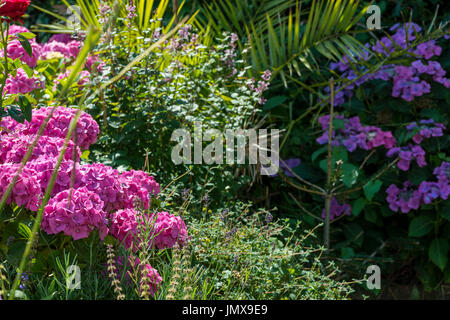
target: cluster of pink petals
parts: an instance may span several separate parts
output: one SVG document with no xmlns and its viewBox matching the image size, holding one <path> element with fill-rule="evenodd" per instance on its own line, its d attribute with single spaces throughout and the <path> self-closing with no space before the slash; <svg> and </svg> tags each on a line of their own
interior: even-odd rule
<svg viewBox="0 0 450 320">
<path fill-rule="evenodd" d="M 76 186 L 84 186 L 90 191 L 97 193 L 104 203 L 103 211 L 110 212 L 124 208 L 127 194 L 126 192 L 120 183 L 120 173 L 111 167 L 98 163 L 88 164 L 80 166 L 79 171 L 79 177 L 76 181 Z"/>
<path fill-rule="evenodd" d="M 25 167 L 19 176 L 16 183 L 13 188 L 12 192 L 7 200 L 7 204 L 15 203 L 19 206 L 23 206 L 32 211 L 37 211 L 41 201 L 40 196 L 41 193 L 39 183 L 37 180 L 37 172 L 30 168 Z M 0 164 L 0 198 L 5 194 L 8 187 L 18 171 L 20 166 L 19 164 L 5 163 L 7 164 Z"/>
<path fill-rule="evenodd" d="M 67 42 L 56 41 L 60 39 L 60 38 L 53 37 L 50 41 L 42 45 L 39 58 L 42 60 L 45 60 L 51 58 L 52 54 L 57 53 L 61 54 L 64 58 L 69 59 L 75 59 L 78 55 L 81 49 L 81 42 L 76 40 L 71 40 Z"/>
<path fill-rule="evenodd" d="M 38 131 L 41 125 L 51 112 L 52 107 L 46 107 L 38 109 L 34 109 L 33 114 L 32 121 L 21 124 L 8 117 L 0 119 L 1 128 L 7 129 L 3 132 L 13 132 L 28 135 L 36 134 Z M 70 123 L 77 113 L 77 109 L 62 107 L 57 107 L 45 128 L 43 135 L 51 137 L 64 138 L 66 137 Z M 89 148 L 90 145 L 95 143 L 99 132 L 99 128 L 97 123 L 89 114 L 82 112 L 77 123 L 76 131 L 77 133 L 77 144 L 81 150 L 85 150 Z"/>
<path fill-rule="evenodd" d="M 108 222 L 106 212 L 102 210 L 103 204 L 99 196 L 95 193 L 90 191 L 86 188 L 80 188 L 78 189 L 72 189 L 71 193 L 67 190 L 61 192 L 51 199 L 45 208 L 41 228 L 49 234 L 57 234 L 63 232 L 66 236 L 71 236 L 75 241 L 89 236 L 90 232 L 96 229 L 99 231 L 101 240 L 108 234 Z"/>
<path fill-rule="evenodd" d="M 115 259 L 114 263 L 116 267 L 117 273 L 118 278 L 123 281 L 124 280 L 129 284 L 131 283 L 130 272 L 131 274 L 130 267 L 133 266 L 140 266 L 141 270 L 141 274 L 145 270 L 148 283 L 149 287 L 149 293 L 154 296 L 163 280 L 156 269 L 149 264 L 141 264 L 140 260 L 137 256 L 131 255 L 128 258 L 128 263 L 124 262 L 126 258 L 119 256 Z"/>
<path fill-rule="evenodd" d="M 18 59 L 25 63 L 32 68 L 36 66 L 41 52 L 41 46 L 33 39 L 29 40 L 30 45 L 32 50 L 32 55 L 30 56 L 25 50 L 18 39 L 13 39 L 8 43 L 7 48 L 7 56 L 13 60 Z M 4 53 L 3 50 L 0 50 L 0 57 L 4 57 Z"/>
<path fill-rule="evenodd" d="M 90 79 L 91 75 L 89 71 L 86 70 L 82 70 L 77 76 L 78 81 L 77 82 L 78 86 L 82 86 L 88 83 Z M 55 85 L 54 85 L 53 89 L 55 92 L 57 88 L 57 84 L 61 82 L 61 80 L 63 80 L 67 79 L 70 75 L 72 70 L 67 70 L 67 71 L 59 75 L 54 81 Z"/>
<path fill-rule="evenodd" d="M 32 161 L 27 162 L 26 167 L 32 169 L 36 171 L 36 177 L 40 185 L 41 189 L 41 193 L 44 194 L 49 182 L 54 169 L 56 166 L 57 161 L 56 157 L 45 155 L 38 158 Z M 54 196 L 59 193 L 70 188 L 71 187 L 71 183 L 72 171 L 75 175 L 75 180 L 80 179 L 79 167 L 79 163 L 74 163 L 70 160 L 66 160 L 61 163 L 55 182 L 54 187 L 52 190 L 51 196 Z M 75 171 L 73 170 L 75 165 Z"/>
<path fill-rule="evenodd" d="M 14 134 L 7 134 L 9 135 L 2 136 L 0 142 L 0 163 L 20 163 L 26 154 L 28 149 L 36 138 L 36 135 Z M 42 156 L 48 156 L 57 158 L 64 145 L 64 139 L 50 136 L 41 136 L 33 150 L 30 162 Z M 76 159 L 79 161 L 81 153 L 78 147 L 76 147 L 72 141 L 70 141 L 64 155 L 64 159 L 69 160 L 73 159 L 73 152 L 76 151 Z"/>
<path fill-rule="evenodd" d="M 144 264 L 146 265 L 142 267 L 146 269 L 145 270 L 147 281 L 149 281 L 148 286 L 149 284 L 149 292 L 153 297 L 156 293 L 160 285 L 163 280 L 161 276 L 159 275 L 158 271 L 149 264 Z"/>
<path fill-rule="evenodd" d="M 154 226 L 154 234 L 156 235 L 153 241 L 155 246 L 160 249 L 171 248 L 177 243 L 181 246 L 188 238 L 186 225 L 182 219 L 178 216 L 172 215 L 167 212 L 160 212 L 156 213 L 157 217 Z"/>
<path fill-rule="evenodd" d="M 10 94 L 16 94 L 18 93 L 25 94 L 34 90 L 42 88 L 45 86 L 45 83 L 39 80 L 38 78 L 34 77 L 29 78 L 26 72 L 22 68 L 18 68 L 15 77 L 10 74 L 6 81 L 4 92 Z"/>
<path fill-rule="evenodd" d="M 161 249 L 174 247 L 177 243 L 181 246 L 188 240 L 187 229 L 183 220 L 178 216 L 172 215 L 166 212 L 161 212 L 145 216 L 148 221 L 142 223 L 150 226 L 153 237 L 152 242 L 152 246 Z M 127 248 L 138 249 L 134 242 L 137 233 L 138 224 L 135 217 L 140 213 L 133 209 L 126 209 L 124 210 L 119 210 L 113 215 L 111 229 L 111 235 L 118 239 Z"/>
<path fill-rule="evenodd" d="M 11 37 L 11 35 L 17 35 L 15 34 L 30 32 L 26 27 L 18 25 L 13 25 L 15 24 L 11 25 L 10 26 L 8 33 Z M 5 34 L 6 36 L 6 31 Z"/>
<path fill-rule="evenodd" d="M 120 210 L 113 214 L 111 222 L 110 234 L 120 241 L 126 248 L 130 248 L 133 246 L 138 224 L 136 220 L 137 211 L 133 209 L 126 209 L 124 210 Z"/>
<path fill-rule="evenodd" d="M 152 196 L 158 194 L 160 190 L 159 184 L 155 181 L 153 177 L 142 171 L 131 170 L 122 173 L 119 178 L 119 182 L 126 193 L 126 197 L 124 205 L 124 208 L 133 208 L 137 204 L 142 204 L 143 209 L 149 209 L 150 204 L 150 200 Z"/>
</svg>

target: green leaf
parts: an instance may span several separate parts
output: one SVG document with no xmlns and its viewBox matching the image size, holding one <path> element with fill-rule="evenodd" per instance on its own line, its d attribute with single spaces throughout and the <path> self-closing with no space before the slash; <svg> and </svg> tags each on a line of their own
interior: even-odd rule
<svg viewBox="0 0 450 320">
<path fill-rule="evenodd" d="M 17 105 L 7 105 L 7 109 L 8 115 L 16 121 L 23 124 L 25 119 L 20 109 Z"/>
<path fill-rule="evenodd" d="M 21 95 L 20 97 L 19 95 L 19 105 L 23 115 L 28 122 L 31 122 L 32 118 L 32 107 L 30 103 L 26 97 Z"/>
<path fill-rule="evenodd" d="M 409 233 L 408 231 L 409 236 L 414 237 L 420 237 L 424 236 L 430 232 L 433 228 L 434 224 L 433 220 L 428 216 L 423 215 L 421 216 L 415 217 L 411 222 L 409 226 Z"/>
<path fill-rule="evenodd" d="M 334 119 L 333 122 L 333 128 L 336 129 L 336 130 L 345 128 L 345 121 L 342 119 Z"/>
<path fill-rule="evenodd" d="M 355 256 L 355 252 L 354 252 L 353 248 L 349 247 L 343 247 L 345 248 L 341 248 L 341 257 L 344 259 L 349 259 Z"/>
<path fill-rule="evenodd" d="M 429 257 L 434 264 L 439 267 L 441 271 L 445 271 L 444 270 L 447 264 L 448 258 L 448 241 L 445 239 L 441 238 L 437 238 L 432 241 L 432 242 L 429 248 Z"/>
<path fill-rule="evenodd" d="M 369 201 L 372 201 L 374 195 L 380 190 L 382 183 L 382 181 L 381 180 L 377 180 L 375 181 L 371 181 L 366 185 L 365 185 L 363 189 L 366 197 Z"/>
<path fill-rule="evenodd" d="M 23 33 L 19 33 L 16 35 L 20 38 L 28 40 L 35 38 L 37 36 L 34 33 L 30 32 L 21 32 Z"/>
<path fill-rule="evenodd" d="M 25 224 L 21 222 L 20 222 L 18 226 L 18 233 L 27 240 L 30 238 L 32 233 L 30 228 Z"/>
<path fill-rule="evenodd" d="M 327 150 L 327 146 L 325 146 L 315 151 L 311 156 L 312 162 L 314 162 L 317 158 L 320 155 L 326 152 Z"/>
<path fill-rule="evenodd" d="M 442 217 L 447 220 L 450 221 L 450 204 L 445 204 L 441 209 L 440 211 L 439 209 L 439 212 L 441 216 Z"/>
<path fill-rule="evenodd" d="M 364 208 L 366 204 L 366 200 L 363 198 L 359 198 L 353 203 L 352 208 L 352 214 L 357 217 Z"/>
<path fill-rule="evenodd" d="M 19 41 L 22 46 L 26 52 L 31 58 L 32 55 L 32 48 L 28 40 L 25 38 L 19 36 Z"/>
<path fill-rule="evenodd" d="M 273 109 L 277 107 L 283 103 L 289 98 L 285 96 L 276 96 L 271 98 L 265 103 L 265 104 L 263 108 L 264 111 L 267 111 Z"/>
<path fill-rule="evenodd" d="M 345 163 L 342 167 L 343 176 L 342 180 L 345 186 L 349 188 L 354 184 L 356 183 L 359 175 L 359 171 L 358 167 L 348 163 Z"/>
</svg>

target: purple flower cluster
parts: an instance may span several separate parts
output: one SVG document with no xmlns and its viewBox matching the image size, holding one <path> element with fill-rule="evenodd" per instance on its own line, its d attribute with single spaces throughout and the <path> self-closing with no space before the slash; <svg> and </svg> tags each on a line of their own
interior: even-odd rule
<svg viewBox="0 0 450 320">
<path fill-rule="evenodd" d="M 392 148 L 387 152 L 386 157 L 392 157 L 395 155 L 399 157 L 400 159 L 397 165 L 400 170 L 407 171 L 409 170 L 411 161 L 415 160 L 419 167 L 423 167 L 427 165 L 425 158 L 425 152 L 420 145 L 414 145 L 410 144 L 402 147 L 396 147 Z"/>
<path fill-rule="evenodd" d="M 158 248 L 158 249 L 171 248 L 177 243 L 182 246 L 188 239 L 187 229 L 183 220 L 178 216 L 172 215 L 166 212 L 161 212 L 145 216 L 146 222 L 152 229 L 151 231 L 154 237 L 152 240 L 152 246 Z M 138 249 L 135 243 L 135 238 L 137 234 L 138 223 L 136 217 L 139 213 L 133 209 L 127 209 L 123 210 L 120 210 L 113 214 L 111 230 L 111 235 L 113 236 L 123 243 L 126 248 Z M 142 225 L 146 224 L 143 220 Z"/>
<path fill-rule="evenodd" d="M 332 131 L 332 146 L 343 146 L 350 152 L 352 152 L 359 148 L 366 150 L 370 150 L 377 147 L 382 146 L 389 149 L 396 145 L 396 140 L 390 131 L 383 131 L 379 128 L 374 126 L 362 126 L 358 116 L 346 119 L 344 116 L 336 115 L 335 120 L 342 120 L 344 123 L 343 127 Z M 321 125 L 324 132 L 316 141 L 320 144 L 328 144 L 328 133 L 330 117 L 328 114 L 319 118 L 319 122 Z"/>
<path fill-rule="evenodd" d="M 442 162 L 441 166 L 434 169 L 433 173 L 437 177 L 437 181 L 431 181 L 433 182 L 425 181 L 421 182 L 418 188 L 415 188 L 411 182 L 407 181 L 403 184 L 403 188 L 401 189 L 394 185 L 395 184 L 390 185 L 386 191 L 388 195 L 387 199 L 390 209 L 396 212 L 400 209 L 402 213 L 407 213 L 411 210 L 418 210 L 422 204 L 430 204 L 436 199 L 447 200 L 450 194 L 450 162 Z"/>
<path fill-rule="evenodd" d="M 382 56 L 387 57 L 397 48 L 407 49 L 408 54 L 406 54 L 417 59 L 409 65 L 386 65 L 376 72 L 362 76 L 353 83 L 337 93 L 335 97 L 335 105 L 338 106 L 345 102 L 345 97 L 352 97 L 354 89 L 362 84 L 371 80 L 378 79 L 386 81 L 392 80 L 393 85 L 392 92 L 392 97 L 400 97 L 407 101 L 412 101 L 414 98 L 430 92 L 430 84 L 426 81 L 420 78 L 421 75 L 431 75 L 433 80 L 443 85 L 447 88 L 450 88 L 450 80 L 445 77 L 446 72 L 442 67 L 439 62 L 429 60 L 432 58 L 441 54 L 442 48 L 436 44 L 435 40 L 428 41 L 408 49 L 415 37 L 415 32 L 421 32 L 421 27 L 414 23 L 408 23 L 404 25 L 397 24 L 389 30 L 395 32 L 391 37 L 384 36 L 372 46 L 371 49 Z M 343 77 L 352 80 L 358 78 L 358 73 L 367 71 L 366 67 L 358 67 L 359 72 L 351 68 L 351 61 L 353 64 L 356 60 L 345 57 L 339 62 L 330 64 L 330 69 L 339 71 Z M 370 58 L 368 52 L 365 52 L 360 59 L 367 60 Z M 328 94 L 331 90 L 327 88 L 325 90 Z M 371 46 L 367 43 L 366 48 Z"/>
<path fill-rule="evenodd" d="M 345 204 L 345 203 L 341 205 L 336 199 L 334 196 L 331 201 L 330 214 L 330 220 L 332 220 L 342 215 L 342 214 L 351 215 L 351 207 L 349 204 Z M 325 207 L 322 211 L 322 217 L 324 220 L 326 216 L 326 212 Z"/>
<path fill-rule="evenodd" d="M 443 136 L 443 133 L 446 128 L 444 124 L 440 123 L 435 123 L 433 119 L 426 120 L 420 120 L 418 125 L 416 121 L 406 126 L 407 132 L 415 135 L 411 138 L 416 144 L 420 144 L 424 139 L 428 139 L 432 137 L 439 137 Z"/>
</svg>

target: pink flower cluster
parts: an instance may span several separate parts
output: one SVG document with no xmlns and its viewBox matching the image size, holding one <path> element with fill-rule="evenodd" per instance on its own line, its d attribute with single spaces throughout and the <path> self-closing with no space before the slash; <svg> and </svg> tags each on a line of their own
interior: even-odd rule
<svg viewBox="0 0 450 320">
<path fill-rule="evenodd" d="M 108 234 L 108 222 L 105 211 L 102 211 L 103 203 L 98 195 L 94 192 L 90 191 L 86 188 L 80 188 L 71 190 L 66 190 L 59 193 L 51 199 L 45 208 L 45 210 L 41 226 L 42 229 L 49 234 L 57 234 L 63 232 L 65 235 L 70 236 L 75 240 L 87 238 L 91 232 L 96 228 L 99 232 L 101 240 Z"/>
<path fill-rule="evenodd" d="M 166 212 L 161 212 L 144 216 L 145 222 L 142 221 L 143 226 L 147 225 L 152 229 L 148 231 L 153 235 L 152 246 L 160 249 L 171 248 L 177 243 L 182 246 L 188 239 L 187 229 L 183 220 L 178 216 L 172 215 Z M 126 248 L 138 249 L 134 241 L 137 234 L 138 223 L 136 217 L 139 213 L 133 209 L 127 209 L 123 210 L 120 210 L 113 214 L 111 230 L 111 234 L 125 245 Z"/>
<path fill-rule="evenodd" d="M 81 49 L 82 43 L 68 34 L 57 34 L 51 37 L 47 43 L 40 44 L 34 39 L 29 40 L 32 51 L 31 57 L 25 50 L 16 35 L 20 33 L 30 32 L 26 27 L 11 24 L 9 32 L 9 41 L 7 47 L 7 56 L 12 59 L 18 59 L 32 68 L 36 67 L 38 60 L 63 59 L 67 62 L 76 59 Z M 24 94 L 32 91 L 38 88 L 43 88 L 45 84 L 35 77 L 29 78 L 23 70 L 19 68 L 17 75 L 14 77 L 10 76 L 6 84 L 5 92 L 12 94 L 20 93 Z M 101 73 L 106 64 L 96 55 L 92 55 L 88 57 L 86 64 L 87 70 L 82 71 L 79 78 L 78 84 L 83 85 L 90 80 L 90 73 L 96 71 Z M 58 80 L 67 78 L 69 70 L 58 76 Z M 0 57 L 4 56 L 3 50 L 0 50 Z"/>
<path fill-rule="evenodd" d="M 39 57 L 42 60 L 46 60 L 55 57 L 55 53 L 57 55 L 61 55 L 68 60 L 73 59 L 77 57 L 81 49 L 81 42 L 77 40 L 72 39 L 70 35 L 60 34 L 51 37 L 48 43 L 42 44 Z"/>
<path fill-rule="evenodd" d="M 7 130 L 0 133 L 7 132 L 12 132 L 25 135 L 32 135 L 37 133 L 41 125 L 51 112 L 52 107 L 46 107 L 38 109 L 34 109 L 31 123 L 21 124 L 9 117 L 0 119 L 0 123 L 1 127 Z M 58 138 L 65 138 L 71 121 L 77 112 L 77 109 L 62 107 L 57 107 L 45 128 L 43 135 L 46 136 Z M 96 142 L 99 131 L 98 125 L 92 117 L 83 111 L 78 121 L 76 130 L 77 136 L 77 144 L 81 150 L 85 150 L 89 148 L 90 145 Z"/>
<path fill-rule="evenodd" d="M 145 209 L 149 209 L 151 198 L 160 192 L 159 184 L 145 172 L 132 170 L 123 173 L 102 164 L 79 165 L 81 151 L 71 139 L 58 172 L 52 194 L 52 198 L 45 210 L 42 229 L 51 234 L 63 232 L 76 240 L 87 237 L 92 230 L 98 229 L 102 238 L 109 232 L 109 213 L 119 210 L 116 214 L 123 215 L 123 209 L 131 209 L 138 205 Z M 49 183 L 67 132 L 70 121 L 77 110 L 58 106 L 47 125 L 43 135 L 38 141 L 29 160 L 21 173 L 7 204 L 15 203 L 32 211 L 37 211 L 41 198 Z M 9 117 L 3 118 L 1 123 L 5 128 L 0 135 L 0 197 L 5 193 L 30 145 L 34 141 L 39 127 L 50 112 L 50 108 L 33 109 L 33 122 L 17 123 Z M 89 114 L 82 113 L 77 126 L 78 141 L 84 149 L 97 140 L 98 126 Z M 174 234 L 173 225 L 177 223 L 184 225 L 184 233 L 180 230 L 183 240 L 186 233 L 184 223 L 164 215 L 157 224 L 162 235 L 159 247 L 173 243 L 167 239 Z M 123 224 L 114 218 L 110 225 L 114 235 L 118 233 L 117 228 Z M 76 161 L 72 162 L 74 149 L 76 153 Z M 127 221 L 133 221 L 134 217 L 127 217 Z"/>
<path fill-rule="evenodd" d="M 169 248 L 173 247 L 177 243 L 181 246 L 188 238 L 186 226 L 183 220 L 178 216 L 172 215 L 167 212 L 160 212 L 155 214 L 157 215 L 154 227 L 154 235 L 155 233 L 154 244 L 159 249 Z"/>
<path fill-rule="evenodd" d="M 77 79 L 77 84 L 80 86 L 82 86 L 89 82 L 91 76 L 90 72 L 86 70 L 83 70 L 78 74 Z M 65 80 L 66 79 L 70 76 L 71 70 L 67 70 L 67 71 L 59 75 L 54 81 L 54 85 L 53 90 L 57 91 L 56 90 L 57 88 L 57 84 L 61 82 L 61 80 Z"/>
<path fill-rule="evenodd" d="M 13 60 L 18 59 L 27 64 L 29 67 L 34 68 L 37 64 L 37 62 L 40 56 L 41 50 L 41 46 L 37 43 L 35 39 L 28 40 L 30 44 L 32 51 L 31 57 L 25 50 L 21 44 L 19 40 L 14 38 L 8 42 L 7 49 L 7 56 Z M 4 54 L 3 50 L 0 50 L 0 57 L 4 58 Z M 30 31 L 25 31 L 28 32 Z"/>
<path fill-rule="evenodd" d="M 382 146 L 388 149 L 392 148 L 397 142 L 390 131 L 383 131 L 379 128 L 374 126 L 362 126 L 358 116 L 346 119 L 344 116 L 337 115 L 334 119 L 343 121 L 343 126 L 332 131 L 332 145 L 337 146 L 343 146 L 350 152 L 352 152 L 359 148 L 366 150 L 370 150 L 377 147 Z M 320 144 L 328 144 L 328 132 L 330 117 L 328 114 L 319 118 L 319 122 L 321 125 L 324 132 L 316 141 Z"/>
<path fill-rule="evenodd" d="M 441 166 L 434 169 L 433 172 L 439 181 L 422 181 L 417 189 L 411 182 L 407 181 L 403 184 L 403 188 L 399 189 L 395 184 L 390 185 L 386 191 L 388 195 L 387 199 L 390 209 L 397 212 L 400 209 L 402 213 L 407 213 L 411 210 L 418 210 L 422 204 L 430 204 L 436 199 L 447 200 L 450 194 L 450 162 L 442 162 Z"/>
<path fill-rule="evenodd" d="M 40 195 L 41 195 L 39 183 L 36 178 L 37 172 L 30 168 L 25 167 L 18 178 L 16 183 L 14 186 L 11 194 L 7 200 L 7 204 L 15 203 L 19 206 L 23 206 L 32 211 L 36 211 L 40 205 L 41 201 Z M 20 166 L 19 164 L 6 163 L 4 164 L 0 164 L 0 198 L 4 195 L 9 185 L 12 181 Z"/>
<path fill-rule="evenodd" d="M 33 134 L 28 135 L 24 134 L 9 134 L 1 138 L 0 143 L 1 150 L 0 153 L 0 163 L 20 163 L 26 154 L 29 147 L 37 137 Z M 58 157 L 59 154 L 64 144 L 64 139 L 59 137 L 45 136 L 41 136 L 33 150 L 30 160 L 33 161 L 41 156 Z M 74 150 L 76 150 L 76 154 L 77 160 L 79 160 L 81 153 L 78 147 L 76 147 L 72 141 L 69 141 L 68 147 L 64 155 L 64 160 L 72 160 Z"/>
<path fill-rule="evenodd" d="M 37 78 L 33 76 L 33 77 L 29 78 L 26 72 L 22 68 L 18 68 L 15 77 L 10 74 L 6 81 L 4 92 L 10 94 L 16 94 L 18 93 L 25 94 L 32 91 L 36 89 L 44 88 L 45 82 L 41 81 Z"/>
<path fill-rule="evenodd" d="M 163 280 L 156 269 L 149 264 L 141 264 L 140 259 L 136 256 L 130 255 L 125 263 L 125 257 L 119 256 L 115 259 L 114 264 L 117 271 L 117 275 L 120 280 L 125 280 L 127 284 L 131 284 L 131 279 L 130 275 L 131 271 L 129 270 L 131 266 L 140 266 L 141 270 L 140 269 L 141 274 L 145 269 L 147 280 L 149 281 L 148 285 L 150 286 L 149 293 L 154 296 L 159 288 Z"/>
</svg>

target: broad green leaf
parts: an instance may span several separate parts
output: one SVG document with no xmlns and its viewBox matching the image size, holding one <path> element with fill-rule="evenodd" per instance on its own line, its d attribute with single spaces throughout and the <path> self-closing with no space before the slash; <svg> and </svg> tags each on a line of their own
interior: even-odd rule
<svg viewBox="0 0 450 320">
<path fill-rule="evenodd" d="M 382 181 L 381 180 L 377 180 L 375 181 L 371 181 L 366 185 L 365 185 L 363 189 L 366 197 L 369 201 L 372 201 L 373 198 L 376 193 L 380 190 L 382 183 Z"/>
<path fill-rule="evenodd" d="M 366 204 L 366 201 L 363 197 L 359 198 L 353 203 L 352 208 L 352 214 L 357 217 L 364 208 Z"/>
<path fill-rule="evenodd" d="M 263 110 L 267 111 L 275 108 L 285 102 L 285 101 L 289 98 L 285 96 L 276 96 L 271 98 L 264 104 Z"/>
<path fill-rule="evenodd" d="M 448 240 L 441 238 L 437 238 L 432 241 L 432 242 L 429 248 L 429 257 L 434 264 L 439 267 L 441 271 L 445 271 L 444 270 L 447 264 L 448 258 Z"/>
<path fill-rule="evenodd" d="M 408 231 L 409 236 L 414 237 L 420 237 L 424 236 L 430 232 L 433 228 L 434 224 L 434 221 L 428 216 L 423 215 L 421 216 L 416 217 L 410 222 L 409 229 L 409 233 Z"/>
<path fill-rule="evenodd" d="M 343 175 L 342 180 L 345 186 L 350 188 L 352 185 L 356 183 L 359 175 L 359 171 L 358 167 L 348 163 L 345 163 L 342 167 L 342 171 Z"/>
</svg>

